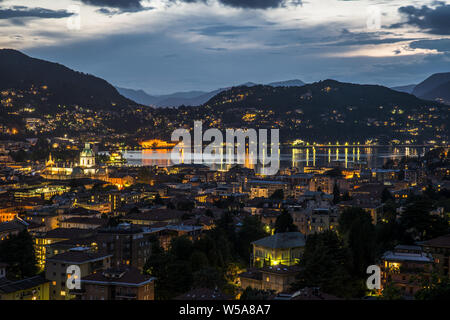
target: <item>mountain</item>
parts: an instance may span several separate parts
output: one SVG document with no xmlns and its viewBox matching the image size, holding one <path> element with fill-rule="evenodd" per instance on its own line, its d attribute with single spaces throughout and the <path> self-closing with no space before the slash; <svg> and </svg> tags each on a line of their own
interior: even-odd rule
<svg viewBox="0 0 450 320">
<path fill-rule="evenodd" d="M 9 49 L 0 49 L 0 90 L 10 90 L 19 92 L 22 99 L 18 99 L 19 95 L 15 95 L 14 99 L 15 106 L 32 106 L 46 109 L 54 107 L 58 105 L 77 105 L 85 107 L 100 108 L 106 108 L 110 109 L 116 106 L 133 106 L 137 103 L 120 95 L 116 89 L 106 81 L 95 76 L 75 71 L 68 68 L 60 64 L 33 58 L 26 55 L 18 51 Z"/>
<path fill-rule="evenodd" d="M 411 94 L 417 85 L 415 84 L 409 84 L 411 85 L 407 85 L 401 86 L 391 87 L 391 89 L 396 91 L 403 92 L 410 94 Z"/>
<path fill-rule="evenodd" d="M 194 106 L 203 104 L 222 91 L 230 89 L 231 87 L 217 89 L 209 92 L 201 91 L 178 92 L 164 95 L 151 95 L 142 90 L 137 90 L 119 87 L 116 87 L 119 93 L 132 100 L 144 105 L 158 107 L 177 107 L 182 105 L 189 106 Z M 277 87 L 284 86 L 288 87 L 293 86 L 302 86 L 306 84 L 302 81 L 297 79 L 291 80 L 270 83 L 266 85 Z M 248 82 L 240 85 L 250 87 L 260 85 L 253 82 Z"/>
<path fill-rule="evenodd" d="M 434 74 L 416 86 L 412 93 L 416 96 L 425 99 L 430 100 L 439 101 L 443 103 L 450 104 L 450 72 L 445 73 L 438 73 Z"/>
<path fill-rule="evenodd" d="M 116 87 L 117 91 L 122 95 L 138 103 L 149 106 L 154 104 L 158 101 L 158 97 L 150 95 L 143 90 L 137 90 L 119 87 Z"/>
<path fill-rule="evenodd" d="M 363 85 L 339 82 L 334 80 L 326 80 L 298 87 L 276 87 L 260 85 L 251 87 L 234 87 L 220 93 L 211 99 L 196 114 L 190 115 L 185 119 L 200 118 L 209 113 L 210 121 L 220 121 L 224 127 L 279 127 L 284 139 L 304 138 L 310 141 L 348 141 L 354 139 L 380 139 L 384 137 L 405 141 L 425 138 L 430 139 L 441 135 L 436 128 L 441 127 L 444 131 L 443 135 L 448 135 L 449 108 L 438 103 L 420 99 L 412 95 L 377 85 Z"/>
<path fill-rule="evenodd" d="M 393 139 L 416 142 L 427 139 L 448 141 L 449 107 L 434 101 L 427 101 L 409 94 L 374 85 L 361 85 L 328 80 L 303 85 L 299 80 L 292 80 L 260 85 L 254 83 L 206 92 L 199 91 L 183 92 L 160 96 L 150 96 L 145 91 L 120 89 L 123 94 L 150 105 L 160 104 L 178 106 L 176 110 L 168 108 L 145 108 L 123 96 L 107 81 L 88 74 L 77 72 L 59 64 L 32 58 L 15 50 L 0 50 L 0 107 L 0 135 L 8 140 L 13 134 L 25 137 L 50 137 L 67 134 L 71 136 L 94 135 L 100 139 L 127 139 L 127 143 L 136 143 L 139 139 L 151 137 L 169 139 L 174 128 L 192 127 L 194 119 L 204 119 L 205 127 L 210 126 L 223 130 L 227 128 L 280 128 L 280 141 L 291 141 L 297 139 L 320 142 L 337 141 L 363 141 L 367 140 L 389 141 Z M 447 83 L 444 78 L 430 90 L 444 96 Z"/>
<path fill-rule="evenodd" d="M 271 108 L 277 110 L 287 110 L 312 106 L 314 111 L 323 110 L 329 110 L 330 107 L 343 107 L 352 106 L 362 108 L 361 111 L 368 112 L 379 106 L 398 105 L 405 104 L 414 105 L 426 105 L 426 102 L 412 95 L 400 92 L 378 85 L 364 85 L 348 83 L 344 83 L 329 79 L 298 87 L 274 87 L 266 85 L 261 85 L 250 87 L 242 86 L 236 87 L 223 91 L 211 99 L 206 104 L 212 106 L 219 106 L 222 108 L 230 107 L 261 108 Z"/>
<path fill-rule="evenodd" d="M 294 86 L 304 86 L 306 83 L 298 79 L 294 79 L 292 80 L 282 81 L 278 82 L 274 82 L 267 84 L 270 86 L 278 87 L 283 86 L 289 87 Z"/>
</svg>

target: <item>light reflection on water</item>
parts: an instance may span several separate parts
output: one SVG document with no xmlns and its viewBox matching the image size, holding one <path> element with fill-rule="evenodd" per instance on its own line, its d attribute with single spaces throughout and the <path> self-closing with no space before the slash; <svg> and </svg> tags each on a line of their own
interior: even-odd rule
<svg viewBox="0 0 450 320">
<path fill-rule="evenodd" d="M 413 146 L 409 147 L 395 147 L 391 146 L 379 147 L 315 147 L 281 148 L 280 157 L 280 168 L 293 167 L 302 168 L 306 166 L 328 166 L 338 164 L 344 168 L 359 168 L 363 167 L 374 168 L 382 167 L 389 159 L 398 159 L 404 157 L 415 157 L 422 156 L 431 147 L 417 147 Z M 146 149 L 137 151 L 125 151 L 123 154 L 129 165 L 144 166 L 150 166 L 157 165 L 162 167 L 174 165 L 171 160 L 171 149 Z M 231 166 L 224 163 L 215 164 L 211 165 L 212 169 L 219 170 L 227 170 Z M 255 165 L 250 164 L 248 152 L 245 158 L 244 167 L 255 169 Z M 259 162 L 256 169 L 260 167 Z"/>
</svg>

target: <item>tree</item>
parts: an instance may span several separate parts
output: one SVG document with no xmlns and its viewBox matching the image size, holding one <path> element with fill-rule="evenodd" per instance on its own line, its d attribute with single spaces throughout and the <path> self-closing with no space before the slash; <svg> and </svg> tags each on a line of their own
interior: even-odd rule
<svg viewBox="0 0 450 320">
<path fill-rule="evenodd" d="M 433 273 L 430 283 L 425 288 L 418 291 L 414 297 L 418 300 L 450 300 L 450 277 L 440 277 L 434 274 Z"/>
<path fill-rule="evenodd" d="M 185 200 L 178 202 L 176 207 L 178 210 L 185 211 L 192 211 L 195 207 L 195 203 L 192 201 L 188 200 Z"/>
<path fill-rule="evenodd" d="M 277 217 L 277 218 L 275 222 L 275 233 L 290 232 L 294 232 L 298 231 L 298 230 L 297 226 L 293 223 L 292 215 L 291 217 L 290 213 L 285 210 Z"/>
<path fill-rule="evenodd" d="M 404 299 L 400 289 L 392 284 L 388 284 L 383 290 L 380 299 L 383 300 L 402 300 Z"/>
<path fill-rule="evenodd" d="M 158 242 L 154 242 L 152 248 L 152 253 L 144 267 L 144 273 L 156 277 L 155 290 L 157 300 L 158 299 L 171 299 L 189 290 L 192 284 L 192 272 L 190 266 L 190 264 L 185 261 L 177 260 L 175 256 L 169 252 L 166 252 L 160 247 Z"/>
<path fill-rule="evenodd" d="M 339 228 L 338 226 L 339 233 L 343 238 L 347 247 L 349 248 L 351 255 L 353 266 L 353 272 L 360 276 L 364 276 L 368 265 L 374 264 L 377 252 L 375 240 L 376 240 L 375 228 L 372 222 L 370 214 L 360 208 L 353 207 L 347 209 L 342 212 L 339 218 Z"/>
<path fill-rule="evenodd" d="M 338 186 L 336 182 L 333 187 L 333 203 L 335 204 L 339 203 L 340 199 L 341 195 L 340 197 L 340 191 Z"/>
<path fill-rule="evenodd" d="M 264 229 L 264 227 L 259 218 L 255 216 L 249 216 L 244 218 L 242 226 L 239 231 L 237 235 L 237 240 L 238 242 L 237 249 L 240 256 L 244 261 L 249 261 L 250 257 L 251 247 L 251 242 L 258 240 L 267 236 L 267 234 Z"/>
<path fill-rule="evenodd" d="M 293 291 L 307 287 L 320 287 L 321 291 L 341 297 L 349 297 L 362 296 L 364 293 L 363 281 L 358 278 L 352 278 L 351 271 L 351 255 L 348 249 L 345 247 L 343 242 L 334 231 L 328 230 L 318 234 L 310 235 L 307 240 L 303 256 L 300 262 L 301 270 L 292 286 Z"/>
<path fill-rule="evenodd" d="M 240 300 L 267 300 L 275 293 L 272 291 L 266 290 L 254 289 L 250 287 L 247 287 L 243 292 L 240 298 Z"/>
<path fill-rule="evenodd" d="M 277 200 L 283 200 L 284 198 L 284 193 L 283 189 L 278 189 L 274 191 L 270 197 L 270 199 Z"/>
<path fill-rule="evenodd" d="M 209 217 L 214 218 L 214 215 L 211 209 L 207 209 L 204 214 Z"/>
<path fill-rule="evenodd" d="M 190 257 L 190 263 L 192 271 L 195 272 L 199 270 L 200 270 L 206 266 L 208 266 L 209 262 L 208 258 L 205 253 L 199 250 L 195 250 Z"/>
<path fill-rule="evenodd" d="M 124 215 L 117 215 L 119 216 L 109 217 L 105 217 L 108 219 L 107 222 L 107 226 L 110 227 L 115 227 L 119 225 L 123 216 Z"/>
<path fill-rule="evenodd" d="M 388 201 L 389 200 L 394 200 L 394 198 L 388 188 L 385 187 L 382 191 L 381 195 L 381 199 L 382 203 L 384 203 Z"/>
<path fill-rule="evenodd" d="M 329 176 L 338 178 L 343 177 L 343 174 L 341 169 L 339 168 L 334 168 L 332 169 L 327 171 L 325 174 Z"/>
<path fill-rule="evenodd" d="M 402 168 L 402 170 L 400 170 L 398 176 L 398 180 L 401 181 L 405 180 L 405 172 Z"/>
<path fill-rule="evenodd" d="M 1 261 L 8 264 L 8 274 L 17 279 L 22 279 L 28 277 L 35 276 L 38 270 L 32 238 L 27 230 L 23 230 L 17 235 L 4 240 L 0 244 L 0 256 Z"/>
<path fill-rule="evenodd" d="M 155 196 L 154 203 L 154 204 L 159 205 L 163 205 L 164 203 L 160 195 L 159 194 L 158 192 Z"/>
<path fill-rule="evenodd" d="M 437 215 L 433 215 L 430 213 L 433 209 L 433 205 L 432 201 L 426 198 L 419 198 L 408 205 L 401 216 L 400 222 L 405 228 L 412 238 L 417 241 L 422 241 L 437 237 L 448 233 L 449 229 L 448 220 Z"/>
<path fill-rule="evenodd" d="M 170 254 L 171 254 L 178 260 L 183 260 L 187 261 L 190 258 L 193 251 L 193 245 L 191 240 L 189 240 L 186 236 L 182 236 L 180 237 L 174 238 L 171 242 L 170 250 Z"/>
<path fill-rule="evenodd" d="M 210 288 L 208 289 L 222 288 L 225 284 L 225 280 L 222 273 L 214 267 L 207 266 L 193 273 L 193 287 L 198 288 Z"/>
</svg>

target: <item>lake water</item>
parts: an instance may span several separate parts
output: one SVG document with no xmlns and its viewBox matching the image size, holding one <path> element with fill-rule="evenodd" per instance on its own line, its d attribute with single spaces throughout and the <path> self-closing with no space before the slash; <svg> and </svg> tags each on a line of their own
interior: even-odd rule
<svg viewBox="0 0 450 320">
<path fill-rule="evenodd" d="M 390 159 L 398 159 L 404 157 L 414 157 L 423 156 L 425 152 L 431 149 L 431 147 L 416 146 L 404 147 L 383 146 L 369 147 L 315 147 L 281 148 L 279 160 L 280 164 L 280 168 L 291 167 L 296 167 L 300 168 L 313 166 L 317 167 L 335 165 L 337 162 L 343 168 L 380 168 Z M 123 155 L 129 165 L 138 166 L 151 166 L 156 165 L 164 167 L 173 165 L 171 158 L 171 149 L 154 149 L 156 150 L 144 149 L 146 150 L 124 151 Z M 231 166 L 224 163 L 211 165 L 213 169 L 221 169 L 225 170 Z M 259 163 L 256 165 L 250 165 L 247 156 L 244 166 L 253 169 L 261 167 Z"/>
</svg>

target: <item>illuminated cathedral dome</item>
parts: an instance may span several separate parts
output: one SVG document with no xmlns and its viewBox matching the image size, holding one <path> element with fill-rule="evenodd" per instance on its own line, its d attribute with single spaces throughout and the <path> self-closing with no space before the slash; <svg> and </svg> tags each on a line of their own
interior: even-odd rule
<svg viewBox="0 0 450 320">
<path fill-rule="evenodd" d="M 89 143 L 87 143 L 86 142 L 85 147 L 80 154 L 80 166 L 83 167 L 87 168 L 94 167 L 95 165 L 95 156 L 93 151 L 91 148 Z"/>
</svg>

